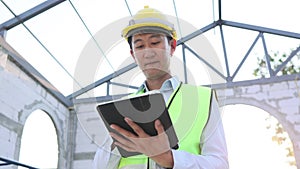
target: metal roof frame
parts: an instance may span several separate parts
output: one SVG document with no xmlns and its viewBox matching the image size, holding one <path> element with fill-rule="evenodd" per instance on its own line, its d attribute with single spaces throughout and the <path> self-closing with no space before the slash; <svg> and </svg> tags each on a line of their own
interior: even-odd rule
<svg viewBox="0 0 300 169">
<path fill-rule="evenodd" d="M 229 86 L 237 86 L 242 83 L 234 82 L 232 81 L 249 55 L 251 51 L 260 38 L 262 39 L 265 52 L 266 56 L 270 56 L 266 48 L 267 45 L 264 39 L 264 33 L 266 33 L 291 38 L 300 39 L 300 34 L 291 32 L 274 29 L 252 25 L 230 21 L 222 20 L 218 20 L 178 40 L 177 45 L 183 45 L 183 50 L 187 49 L 193 54 L 200 60 L 214 71 L 221 77 L 226 80 L 226 84 L 210 85 L 213 86 L 220 86 L 224 85 Z M 204 58 L 200 56 L 184 43 L 216 27 L 219 26 L 220 28 L 223 45 L 224 56 L 226 64 L 226 70 L 227 75 L 226 76 L 221 73 L 208 63 Z M 231 76 L 229 69 L 226 53 L 225 40 L 223 35 L 222 26 L 226 26 L 249 30 L 259 32 L 256 38 L 245 55 L 235 71 Z M 105 83 L 109 84 L 111 80 L 119 75 L 125 73 L 136 66 L 129 65 L 122 69 L 122 73 L 118 71 L 107 76 L 91 84 L 84 88 L 79 90 L 68 96 L 68 98 L 72 100 L 88 91 Z M 269 57 L 265 57 L 267 58 L 268 69 L 270 74 L 270 77 L 273 81 L 273 78 L 278 79 L 277 73 L 300 51 L 300 43 L 299 47 L 293 51 L 287 59 L 274 71 L 270 66 L 270 62 Z M 270 81 L 265 79 L 254 80 L 256 83 L 260 82 L 264 83 Z M 185 52 L 183 52 L 183 57 L 185 57 Z M 182 65 L 185 66 L 185 60 Z M 286 78 L 282 78 L 283 81 Z M 109 93 L 106 94 L 109 95 Z"/>
<path fill-rule="evenodd" d="M 177 45 L 183 45 L 183 50 L 184 58 L 185 60 L 185 50 L 188 50 L 225 80 L 227 84 L 235 85 L 240 84 L 232 81 L 245 61 L 253 47 L 257 42 L 260 37 L 262 39 L 266 56 L 268 56 L 268 52 L 266 48 L 267 45 L 264 39 L 264 33 L 287 37 L 291 38 L 300 39 L 300 34 L 298 33 L 291 32 L 274 29 L 242 23 L 235 22 L 222 19 L 221 4 L 221 0 L 218 0 L 219 7 L 218 5 L 219 16 L 218 20 L 186 36 L 179 39 Z M 221 39 L 222 43 L 226 68 L 226 75 L 224 75 L 219 72 L 211 65 L 207 62 L 200 56 L 184 43 L 216 27 L 220 27 Z M 233 74 L 231 75 L 229 71 L 228 60 L 227 58 L 225 41 L 222 26 L 226 26 L 254 31 L 258 32 L 257 38 L 255 39 L 253 43 Z M 136 87 L 125 84 L 111 82 L 111 80 L 120 75 L 125 73 L 130 70 L 136 67 L 136 64 L 131 64 L 119 70 L 77 91 L 68 96 L 64 96 L 58 91 L 54 91 L 50 89 L 44 85 L 47 89 L 51 93 L 62 103 L 67 106 L 72 106 L 72 100 L 76 99 L 76 97 L 105 83 L 109 84 L 108 85 L 107 94 L 105 95 L 109 96 L 109 85 L 116 85 L 126 87 L 136 88 Z M 46 1 L 5 22 L 0 25 L 0 32 L 4 32 L 9 30 L 18 25 L 23 23 L 39 14 L 56 6 L 65 1 L 66 0 L 53 0 L 51 1 Z M 12 59 L 27 72 L 32 75 L 37 76 L 44 80 L 49 81 L 45 78 L 26 61 L 19 58 L 16 54 L 9 53 Z M 275 77 L 280 70 L 295 56 L 300 49 L 300 45 L 295 51 L 293 51 L 286 61 L 281 64 L 275 71 L 271 69 L 269 57 L 266 57 L 269 71 L 271 78 Z M 183 67 L 187 66 L 184 60 Z M 264 79 L 260 79 L 261 82 L 265 81 Z"/>
<path fill-rule="evenodd" d="M 51 94 L 63 104 L 67 107 L 68 107 L 72 106 L 72 102 L 69 100 L 51 84 L 45 77 L 41 74 L 29 63 L 19 54 L 15 51 L 13 49 L 9 44 L 5 42 L 1 36 L 0 38 L 0 50 L 1 50 L 8 55 L 8 59 L 12 62 L 16 64 L 21 69 L 29 75 L 29 76 L 40 84 Z"/>
<path fill-rule="evenodd" d="M 269 56 L 266 47 L 267 45 L 264 39 L 264 35 L 265 33 L 298 39 L 300 39 L 300 34 L 296 33 L 263 27 L 230 21 L 224 20 L 222 19 L 221 4 L 221 0 L 218 0 L 218 9 L 219 13 L 218 20 L 178 40 L 178 45 L 183 45 L 183 54 L 184 61 L 183 66 L 186 67 L 185 56 L 185 50 L 188 50 L 193 53 L 196 57 L 207 65 L 219 75 L 226 80 L 226 84 L 214 84 L 210 86 L 213 88 L 218 88 L 239 86 L 259 84 L 276 82 L 280 81 L 300 79 L 300 74 L 280 76 L 278 76 L 278 72 L 300 51 L 300 46 L 291 53 L 288 57 L 276 70 L 272 70 L 270 66 L 270 60 L 267 56 L 267 61 L 270 77 L 268 78 L 242 81 L 240 82 L 232 82 L 235 76 L 247 58 L 253 47 L 261 37 L 266 55 Z M 46 78 L 41 75 L 34 67 L 15 52 L 11 48 L 8 44 L 1 43 L 1 46 L 9 56 L 9 59 L 15 63 L 28 74 L 39 83 L 58 100 L 67 107 L 72 107 L 74 103 L 79 103 L 93 101 L 100 101 L 110 100 L 114 97 L 109 94 L 109 85 L 116 85 L 125 87 L 136 88 L 136 87 L 118 83 L 111 82 L 111 80 L 118 76 L 123 74 L 137 66 L 135 64 L 131 64 L 83 88 L 66 97 L 58 91 L 48 82 Z M 219 72 L 211 65 L 184 43 L 216 27 L 219 27 L 220 29 L 226 66 L 226 76 Z M 225 42 L 222 29 L 223 26 L 226 26 L 255 31 L 259 33 L 235 71 L 232 75 L 230 74 L 227 60 Z M 48 0 L 1 24 L 0 25 L 0 36 L 5 37 L 6 32 L 16 26 L 22 24 L 26 21 L 56 6 L 65 1 L 66 0 Z M 83 99 L 76 99 L 76 97 L 81 95 L 86 92 L 93 89 L 98 86 L 103 84 L 107 83 L 108 88 L 105 96 Z M 0 166 L 13 165 L 17 165 L 29 168 L 30 169 L 36 169 L 36 168 L 7 159 L 0 157 L 0 161 L 3 161 Z M 121 97 L 122 95 L 116 96 Z"/>
<path fill-rule="evenodd" d="M 1 24 L 0 25 L 0 32 L 5 31 L 9 31 L 7 30 L 14 28 L 12 27 L 18 26 L 18 25 L 23 23 L 28 20 L 40 14 L 65 1 L 66 0 L 52 0 L 50 1 L 46 1 L 36 6 L 9 20 Z"/>
</svg>

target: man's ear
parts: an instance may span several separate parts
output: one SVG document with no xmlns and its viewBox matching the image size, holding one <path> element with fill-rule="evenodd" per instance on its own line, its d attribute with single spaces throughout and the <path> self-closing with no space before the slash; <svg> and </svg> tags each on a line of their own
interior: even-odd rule
<svg viewBox="0 0 300 169">
<path fill-rule="evenodd" d="M 130 49 L 130 53 L 135 62 L 136 62 L 135 59 L 134 53 L 132 49 Z"/>
<path fill-rule="evenodd" d="M 176 49 L 177 45 L 175 44 L 177 44 L 175 39 L 172 39 L 170 42 L 171 50 L 170 52 L 172 53 L 170 53 L 171 55 L 172 56 Z"/>
</svg>

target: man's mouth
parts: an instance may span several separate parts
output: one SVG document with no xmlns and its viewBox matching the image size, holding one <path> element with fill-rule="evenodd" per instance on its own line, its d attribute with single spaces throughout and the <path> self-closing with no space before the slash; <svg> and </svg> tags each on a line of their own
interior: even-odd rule
<svg viewBox="0 0 300 169">
<path fill-rule="evenodd" d="M 144 66 L 147 66 L 152 65 L 160 62 L 158 61 L 153 61 L 155 62 L 150 62 L 145 64 Z"/>
</svg>

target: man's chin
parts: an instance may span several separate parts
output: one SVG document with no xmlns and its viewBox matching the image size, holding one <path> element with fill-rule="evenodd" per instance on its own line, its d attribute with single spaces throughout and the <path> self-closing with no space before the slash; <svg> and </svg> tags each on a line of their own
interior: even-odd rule
<svg viewBox="0 0 300 169">
<path fill-rule="evenodd" d="M 143 71 L 145 75 L 150 76 L 156 76 L 154 75 L 161 73 L 159 72 L 163 72 L 161 70 L 154 68 L 150 68 L 146 69 Z"/>
<path fill-rule="evenodd" d="M 147 79 L 157 79 L 165 75 L 166 74 L 168 73 L 165 71 L 163 71 L 158 69 L 152 68 L 154 69 L 150 69 L 144 70 L 144 73 Z"/>
</svg>

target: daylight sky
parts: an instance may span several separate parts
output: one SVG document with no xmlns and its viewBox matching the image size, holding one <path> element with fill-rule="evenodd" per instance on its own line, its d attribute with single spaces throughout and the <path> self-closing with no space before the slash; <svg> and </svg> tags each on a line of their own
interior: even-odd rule
<svg viewBox="0 0 300 169">
<path fill-rule="evenodd" d="M 52 56 L 43 49 L 21 24 L 7 32 L 6 39 L 14 48 L 65 95 L 71 94 L 74 90 L 73 88 L 74 82 L 54 60 L 53 55 L 72 76 L 75 72 L 82 52 L 91 37 L 74 11 L 69 2 L 73 4 L 89 29 L 92 36 L 122 18 L 129 16 L 146 5 L 156 8 L 172 16 L 178 17 L 199 29 L 217 20 L 217 1 L 206 0 L 202 1 L 187 1 L 179 0 L 175 1 L 167 0 L 162 1 L 154 0 L 128 0 L 129 11 L 125 2 L 120 0 L 116 1 L 92 0 L 88 1 L 78 0 L 72 0 L 63 3 L 30 20 L 25 23 L 29 28 L 51 52 Z M 265 120 L 267 113 L 257 108 L 240 105 L 226 106 L 222 113 L 230 157 L 231 169 L 249 168 L 269 168 L 278 169 L 287 168 L 282 150 L 272 143 L 269 131 L 265 129 Z M 223 0 L 222 5 L 222 19 L 233 21 L 271 28 L 299 33 L 300 27 L 298 21 L 300 1 L 296 0 L 277 1 L 265 0 L 240 1 L 236 0 Z M 230 69 L 234 69 L 244 55 L 257 34 L 228 28 L 224 30 L 228 43 L 227 48 L 231 65 Z M 126 42 L 120 39 L 105 53 L 112 67 L 105 60 L 98 65 L 98 69 L 94 79 L 97 80 L 117 70 L 129 53 Z M 266 36 L 270 43 L 269 50 L 288 51 L 300 44 L 298 40 L 292 40 L 288 38 Z M 13 0 L 4 2 L 10 5 L 16 14 L 21 13 L 39 3 L 32 0 L 21 2 Z M 222 53 L 220 48 L 218 28 L 209 32 L 206 36 L 222 60 Z M 249 59 L 249 64 L 243 68 L 237 78 L 243 80 L 254 78 L 252 74 L 253 66 L 256 62 L 256 58 Z M 28 138 L 35 138 L 33 130 L 43 124 L 33 123 L 40 120 L 44 117 L 32 116 L 32 130 L 28 130 Z M 21 162 L 40 167 L 49 168 L 52 164 L 47 164 L 41 160 L 50 160 L 47 158 L 39 159 L 40 164 L 25 160 Z M 6 21 L 10 13 L 0 5 L 0 22 Z M 197 75 L 198 64 L 194 64 L 189 60 L 189 69 Z M 209 82 L 209 74 L 203 79 L 196 78 L 200 84 Z M 23 145 L 36 147 L 38 143 L 34 143 L 30 140 Z M 33 157 L 24 147 L 24 156 Z M 181 51 L 177 50 L 175 56 L 181 59 Z M 256 122 L 256 126 L 248 122 Z M 99 45 L 106 43 L 99 41 Z M 99 90 L 100 95 L 104 90 Z M 176 12 L 174 8 L 174 2 L 176 6 Z M 142 81 L 139 76 L 138 82 Z M 261 50 L 257 49 L 257 54 Z"/>
</svg>

